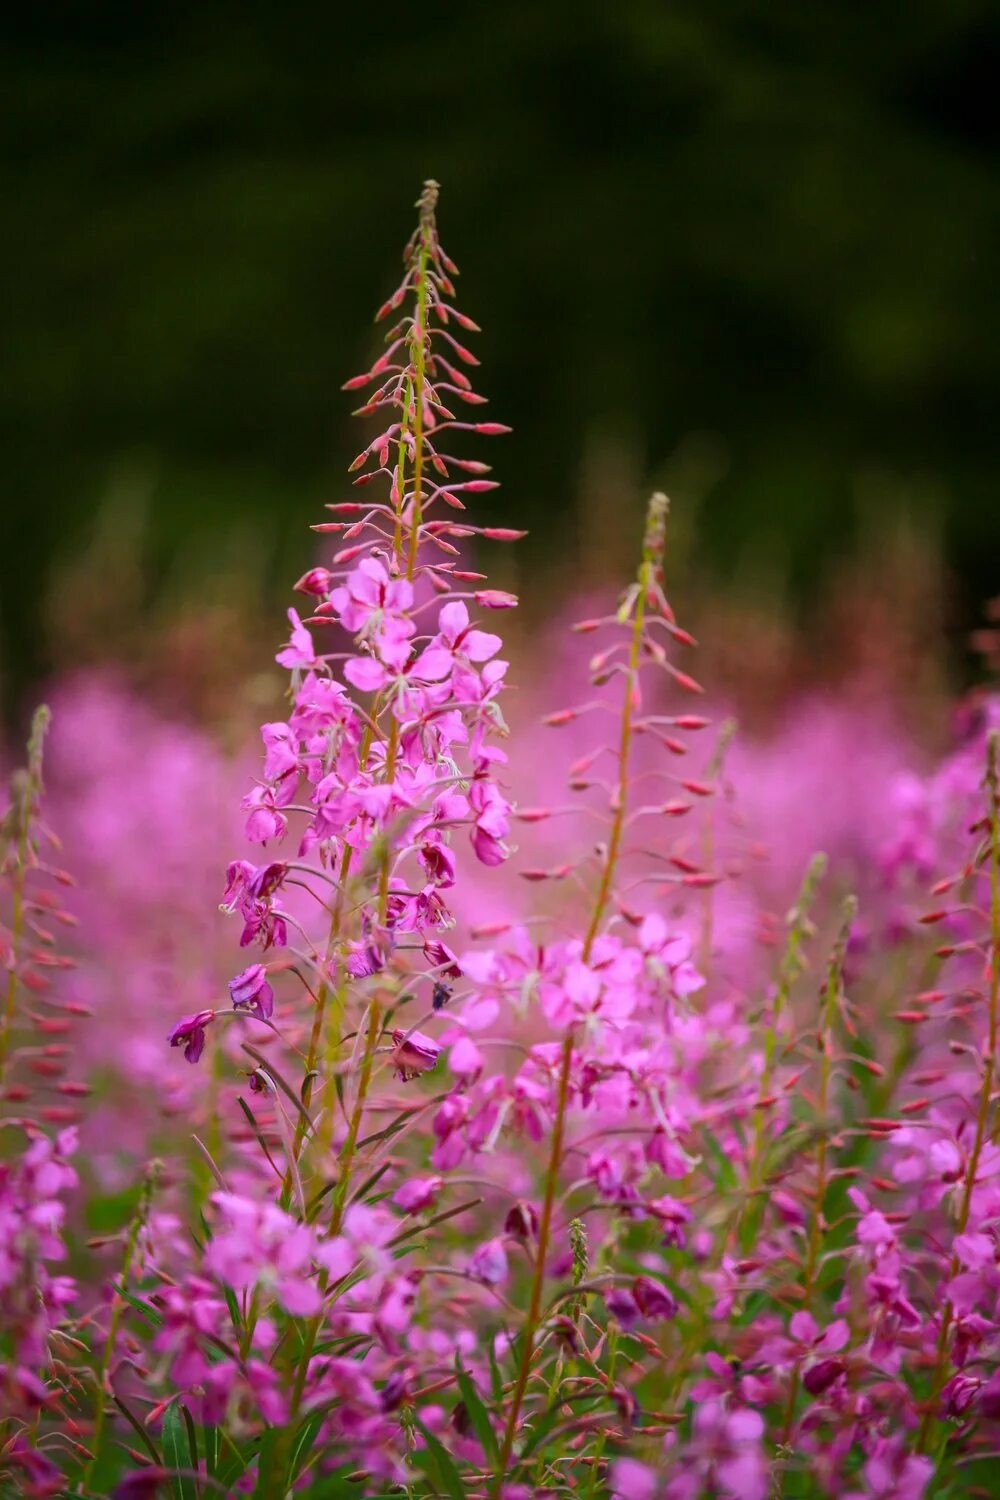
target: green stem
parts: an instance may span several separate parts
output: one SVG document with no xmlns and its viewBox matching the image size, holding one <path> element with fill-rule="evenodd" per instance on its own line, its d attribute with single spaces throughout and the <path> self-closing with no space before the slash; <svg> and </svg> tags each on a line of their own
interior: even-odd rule
<svg viewBox="0 0 1000 1500">
<path fill-rule="evenodd" d="M 330 1228 L 331 1237 L 339 1234 L 342 1224 L 358 1138 L 381 1031 L 382 1013 L 378 1001 L 371 1001 L 368 1030 L 356 1096 L 342 1153 L 340 1174 L 333 1195 Z M 300 1406 L 309 1365 L 323 1320 L 323 1312 L 319 1311 L 307 1324 L 305 1340 L 295 1375 L 291 1405 L 292 1418 L 297 1415 Z M 325 1274 L 320 1277 L 320 1292 L 325 1293 L 327 1284 Z"/>
<path fill-rule="evenodd" d="M 419 254 L 416 293 L 415 325 L 412 344 L 414 364 L 413 395 L 413 420 L 414 446 L 412 516 L 407 567 L 407 576 L 412 582 L 415 572 L 422 512 L 422 498 L 424 455 L 424 430 L 423 407 L 426 373 L 426 324 L 428 289 L 429 225 L 425 223 L 421 225 L 421 246 Z"/>
<path fill-rule="evenodd" d="M 18 953 L 24 925 L 24 896 L 28 834 L 26 818 L 18 842 L 18 852 L 13 880 L 13 897 L 10 956 L 2 1030 L 0 1030 L 0 1086 L 4 1083 L 16 1008 Z"/>
<path fill-rule="evenodd" d="M 666 501 L 657 496 L 657 523 L 654 527 L 652 506 L 639 570 L 618 752 L 618 776 L 612 811 L 612 825 L 595 902 L 582 953 L 583 962 L 587 962 L 610 899 L 625 823 L 627 805 L 629 761 L 647 595 L 652 585 Z M 553 1212 L 562 1157 L 573 1050 L 574 1032 L 572 1026 L 563 1039 L 552 1137 L 527 1318 L 525 1322 L 518 1373 L 507 1418 L 494 1485 L 494 1496 L 498 1496 L 507 1475 L 541 1320 L 541 1307 Z"/>
<path fill-rule="evenodd" d="M 826 1225 L 824 1209 L 828 1186 L 828 1121 L 834 1025 L 836 1005 L 841 992 L 843 965 L 851 925 L 857 910 L 857 901 L 851 896 L 845 903 L 843 922 L 831 956 L 823 998 L 819 1032 L 820 1070 L 817 1111 L 819 1133 L 816 1148 L 814 1199 L 803 1279 L 802 1309 L 808 1310 L 812 1301 L 815 1281 Z M 797 1363 L 793 1370 L 785 1408 L 782 1444 L 787 1446 L 793 1424 L 800 1383 L 800 1371 Z"/>
<path fill-rule="evenodd" d="M 101 1362 L 97 1376 L 97 1391 L 90 1456 L 79 1487 L 83 1493 L 89 1489 L 92 1476 L 100 1460 L 106 1421 L 106 1399 L 109 1374 L 115 1350 L 118 1332 L 126 1301 L 115 1291 L 112 1296 L 108 1330 Z M 126 1290 L 134 1259 L 138 1237 L 148 1218 L 153 1195 L 161 1170 L 160 1162 L 154 1160 L 149 1166 L 143 1183 L 137 1208 L 129 1227 L 121 1269 L 121 1289 Z"/>
<path fill-rule="evenodd" d="M 552 1143 L 547 1171 L 528 1314 L 522 1334 L 522 1347 L 517 1378 L 508 1414 L 493 1492 L 498 1495 L 506 1477 L 518 1425 L 521 1407 L 530 1374 L 537 1332 L 541 1321 L 541 1308 L 545 1266 L 562 1154 L 573 1047 L 573 1036 L 570 1030 L 563 1040 Z"/>
<path fill-rule="evenodd" d="M 792 987 L 804 967 L 802 952 L 803 943 L 812 931 L 809 913 L 818 885 L 826 870 L 826 856 L 820 852 L 811 860 L 796 901 L 789 915 L 787 942 L 779 969 L 777 988 L 765 1036 L 764 1060 L 758 1087 L 758 1098 L 764 1101 L 770 1094 L 780 1035 L 780 1023 L 791 996 Z M 765 1108 L 758 1103 L 747 1171 L 748 1208 L 752 1205 L 753 1196 L 763 1183 L 765 1159 L 764 1146 Z"/>
<path fill-rule="evenodd" d="M 998 757 L 1000 753 L 1000 737 L 995 730 L 988 739 L 986 783 L 988 798 L 990 865 L 990 980 L 987 1047 L 983 1060 L 983 1076 L 978 1105 L 975 1137 L 968 1161 L 963 1192 L 956 1225 L 956 1235 L 964 1234 L 968 1226 L 974 1189 L 982 1152 L 989 1137 L 989 1112 L 997 1076 L 996 1056 L 1000 1010 L 1000 781 L 998 777 Z M 935 1409 L 947 1376 L 949 1335 L 954 1317 L 953 1306 L 950 1299 L 945 1302 L 937 1346 L 930 1395 L 918 1436 L 918 1452 L 927 1452 L 935 1421 Z M 949 1280 L 957 1274 L 960 1264 L 958 1256 L 953 1253 L 949 1268 Z"/>
</svg>

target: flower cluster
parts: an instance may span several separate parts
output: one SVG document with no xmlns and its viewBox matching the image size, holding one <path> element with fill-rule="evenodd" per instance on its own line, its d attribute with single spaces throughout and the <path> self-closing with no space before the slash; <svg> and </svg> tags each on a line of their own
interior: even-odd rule
<svg viewBox="0 0 1000 1500">
<path fill-rule="evenodd" d="M 70 920 L 49 888 L 67 878 L 46 861 L 38 735 L 5 821 L 0 1172 L 0 1477 L 28 1495 L 399 1494 L 515 1500 L 568 1493 L 636 1500 L 765 1500 L 776 1494 L 879 1500 L 988 1492 L 1000 1413 L 1000 1167 L 996 1065 L 1000 1009 L 1000 709 L 988 696 L 966 712 L 960 748 L 920 776 L 888 728 L 862 741 L 850 713 L 806 705 L 772 750 L 711 727 L 667 593 L 668 502 L 652 495 L 635 576 L 612 610 L 590 609 L 552 669 L 560 690 L 582 664 L 587 688 L 565 693 L 507 762 L 502 641 L 488 624 L 518 601 L 471 567 L 469 546 L 520 534 L 469 519 L 496 481 L 462 441 L 507 430 L 479 417 L 469 319 L 455 308 L 457 272 L 438 239 L 436 183 L 425 183 L 399 283 L 380 310 L 385 349 L 348 385 L 376 430 L 351 467 L 356 492 L 315 529 L 337 549 L 305 572 L 277 663 L 288 675 L 288 709 L 262 726 L 263 760 L 241 807 L 246 843 L 218 883 L 238 959 L 218 960 L 218 899 L 199 885 L 222 828 L 200 810 L 228 785 L 228 767 L 195 731 L 176 736 L 103 697 L 143 755 L 108 748 L 98 768 L 120 782 L 119 815 L 98 776 L 72 784 L 60 808 L 89 865 L 83 940 L 98 955 L 65 997 L 50 929 Z M 92 1205 L 101 1232 L 88 1257 L 63 1202 L 75 1185 L 71 1121 L 90 1082 L 76 1083 L 65 1029 L 86 995 L 102 1018 L 77 1056 L 148 1086 L 174 1118 L 133 1101 L 134 1153 L 161 1150 L 138 1187 Z M 77 1158 L 111 1185 L 106 1114 L 96 1107 Z M 852 754 L 867 785 L 826 788 Z M 55 1272 L 70 1238 L 80 1286 Z M 164 835 L 155 859 L 143 830 L 148 812 Z"/>
</svg>

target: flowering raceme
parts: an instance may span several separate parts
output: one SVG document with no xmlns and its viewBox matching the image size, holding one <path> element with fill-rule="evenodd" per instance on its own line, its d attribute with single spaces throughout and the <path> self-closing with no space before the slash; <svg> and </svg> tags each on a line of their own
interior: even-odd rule
<svg viewBox="0 0 1000 1500">
<path fill-rule="evenodd" d="M 637 570 L 613 609 L 594 604 L 528 690 L 557 697 L 507 761 L 505 648 L 492 624 L 518 601 L 474 569 L 467 547 L 521 534 L 478 518 L 497 484 L 469 442 L 508 430 L 478 411 L 471 319 L 456 308 L 456 270 L 438 238 L 436 183 L 426 183 L 398 285 L 379 311 L 386 344 L 364 373 L 347 382 L 372 433 L 351 466 L 355 498 L 335 501 L 316 531 L 334 550 L 302 575 L 277 664 L 287 676 L 287 710 L 261 726 L 257 775 L 236 794 L 246 843 L 225 860 L 218 804 L 236 772 L 206 737 L 154 719 L 103 686 L 65 695 L 57 810 L 85 870 L 77 974 L 56 954 L 55 924 L 70 928 L 43 823 L 40 734 L 6 813 L 2 943 L 8 983 L 0 1046 L 3 1111 L 0 1164 L 0 1485 L 36 1495 L 465 1495 L 502 1500 L 569 1494 L 643 1500 L 988 1494 L 1000 1416 L 1000 1198 L 996 1058 L 1000 1013 L 1000 807 L 997 699 L 985 696 L 964 714 L 962 744 L 925 775 L 886 719 L 861 733 L 852 706 L 801 704 L 771 744 L 743 744 L 731 725 L 712 727 L 668 593 L 670 522 L 664 495 L 649 500 Z M 132 1087 L 85 1111 L 77 1060 Z M 141 1182 L 107 1200 L 90 1183 L 122 1187 L 122 1157 L 152 1155 Z M 98 1240 L 81 1244 L 78 1172 Z M 90 1005 L 96 1016 L 71 1051 L 67 1028 Z M 231 939 L 219 960 L 219 902 Z"/>
</svg>

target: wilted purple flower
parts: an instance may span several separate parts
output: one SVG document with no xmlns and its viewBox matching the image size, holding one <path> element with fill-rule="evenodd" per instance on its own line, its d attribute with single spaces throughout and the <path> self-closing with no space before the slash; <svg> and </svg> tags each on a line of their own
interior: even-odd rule
<svg viewBox="0 0 1000 1500">
<path fill-rule="evenodd" d="M 677 1315 L 679 1305 L 677 1300 L 668 1288 L 663 1283 L 645 1275 L 639 1275 L 633 1284 L 632 1292 L 638 1306 L 644 1317 L 651 1319 L 671 1319 Z"/>
<path fill-rule="evenodd" d="M 418 1031 L 405 1032 L 397 1029 L 392 1032 L 393 1049 L 392 1054 L 393 1069 L 398 1077 L 405 1082 L 420 1074 L 431 1070 L 436 1065 L 441 1049 L 438 1044 L 424 1034 Z"/>
<path fill-rule="evenodd" d="M 234 1007 L 246 1008 L 261 1019 L 270 1019 L 273 1013 L 273 989 L 266 976 L 266 970 L 262 964 L 257 963 L 250 966 L 229 981 L 229 989 Z"/>
<path fill-rule="evenodd" d="M 355 978 L 369 977 L 385 968 L 386 960 L 386 951 L 382 946 L 370 939 L 349 944 L 344 961 L 344 965 L 348 973 Z"/>
<path fill-rule="evenodd" d="M 609 1312 L 623 1329 L 628 1331 L 635 1327 L 641 1319 L 639 1307 L 631 1291 L 623 1287 L 615 1287 L 606 1293 L 604 1299 Z"/>
<path fill-rule="evenodd" d="M 197 1063 L 204 1049 L 206 1028 L 214 1020 L 216 1012 L 212 1009 L 204 1009 L 199 1012 L 184 1016 L 179 1020 L 167 1035 L 167 1040 L 172 1047 L 184 1044 L 184 1054 L 188 1062 Z"/>
</svg>

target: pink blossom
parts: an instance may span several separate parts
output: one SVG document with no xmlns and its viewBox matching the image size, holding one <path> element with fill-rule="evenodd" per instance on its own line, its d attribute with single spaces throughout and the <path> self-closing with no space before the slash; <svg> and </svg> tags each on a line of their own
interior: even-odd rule
<svg viewBox="0 0 1000 1500">
<path fill-rule="evenodd" d="M 397 1029 L 392 1032 L 392 1060 L 395 1073 L 404 1082 L 420 1074 L 433 1069 L 437 1062 L 441 1049 L 439 1045 L 420 1031 L 405 1032 Z"/>
<path fill-rule="evenodd" d="M 288 617 L 292 627 L 290 643 L 277 654 L 276 661 L 287 668 L 310 667 L 316 662 L 316 654 L 312 638 L 310 633 L 303 624 L 298 614 L 293 608 L 289 608 Z"/>
</svg>

